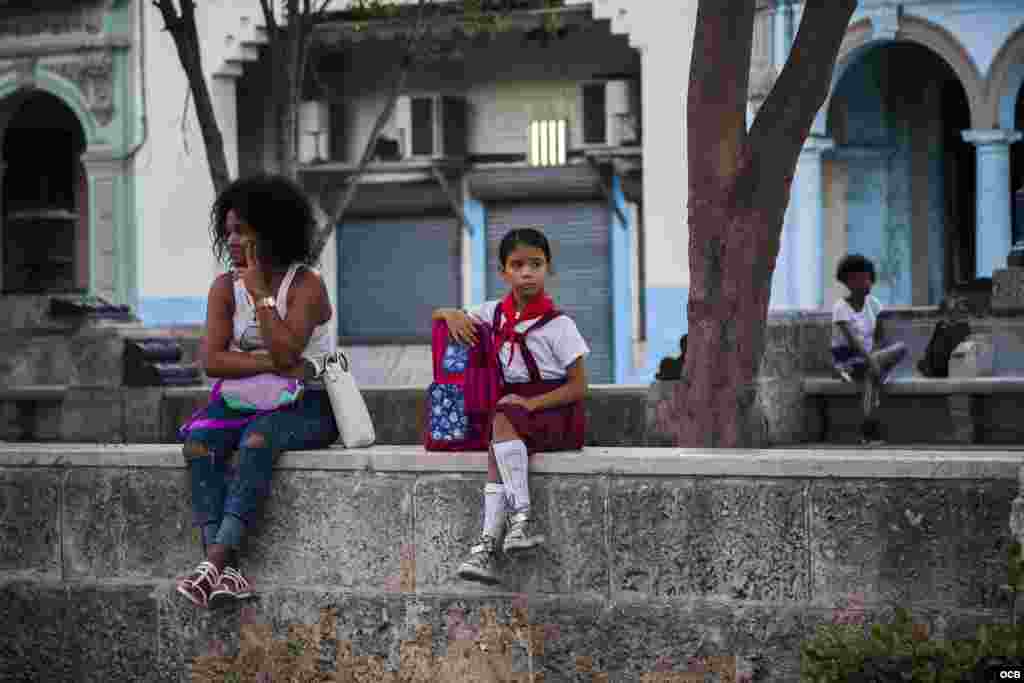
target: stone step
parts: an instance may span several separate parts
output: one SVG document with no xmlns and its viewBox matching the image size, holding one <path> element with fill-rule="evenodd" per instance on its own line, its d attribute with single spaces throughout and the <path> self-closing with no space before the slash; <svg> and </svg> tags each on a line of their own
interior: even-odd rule
<svg viewBox="0 0 1024 683">
<path fill-rule="evenodd" d="M 531 556 L 505 563 L 502 584 L 491 589 L 457 580 L 454 570 L 478 532 L 485 466 L 484 453 L 428 454 L 415 447 L 376 447 L 355 451 L 334 449 L 285 455 L 277 464 L 272 495 L 249 537 L 243 567 L 261 593 L 248 608 L 199 613 L 173 592 L 173 578 L 196 563 L 199 551 L 190 524 L 188 479 L 177 447 L 162 445 L 0 444 L 0 612 L 0 680 L 190 681 L 193 661 L 221 644 L 227 656 L 238 652 L 242 624 L 267 624 L 268 632 L 245 625 L 247 637 L 286 639 L 291 628 L 318 624 L 325 608 L 337 610 L 325 655 L 379 656 L 382 667 L 396 671 L 414 653 L 401 643 L 421 637 L 420 657 L 444 658 L 515 619 L 538 626 L 546 644 L 531 663 L 549 681 L 576 681 L 576 667 L 587 657 L 615 681 L 638 680 L 645 671 L 684 671 L 692 654 L 733 657 L 760 682 L 798 680 L 801 644 L 849 598 L 863 597 L 867 621 L 891 621 L 893 604 L 906 605 L 937 639 L 973 637 L 978 624 L 1006 620 L 1009 596 L 997 588 L 1005 581 L 1010 516 L 1021 460 L 1019 451 L 887 451 L 881 460 L 858 450 L 707 451 L 676 449 L 588 449 L 582 453 L 541 454 L 531 459 L 531 499 L 548 543 Z M 510 665 L 524 672 L 531 660 L 513 647 Z M 407 680 L 468 680 L 441 675 Z"/>
</svg>

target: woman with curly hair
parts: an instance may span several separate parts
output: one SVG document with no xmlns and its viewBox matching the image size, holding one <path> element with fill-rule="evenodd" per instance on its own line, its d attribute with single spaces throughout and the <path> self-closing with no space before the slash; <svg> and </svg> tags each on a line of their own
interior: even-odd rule
<svg viewBox="0 0 1024 683">
<path fill-rule="evenodd" d="M 222 398 L 215 398 L 200 414 L 202 419 L 183 428 L 185 461 L 190 469 L 194 525 L 201 530 L 205 559 L 189 574 L 178 581 L 177 591 L 202 608 L 218 599 L 245 599 L 253 594 L 251 583 L 239 571 L 237 551 L 262 499 L 269 494 L 273 464 L 282 451 L 323 448 L 337 441 L 339 434 L 324 385 L 312 377 L 310 360 L 331 352 L 329 326 L 333 314 L 325 285 L 318 272 L 310 267 L 314 259 L 315 220 L 310 202 L 297 184 L 280 176 L 256 176 L 235 181 L 221 193 L 213 205 L 211 221 L 214 254 L 231 269 L 214 280 L 208 296 L 206 332 L 202 348 L 202 359 L 207 376 L 227 380 L 265 375 L 306 380 L 297 400 L 268 412 L 244 414 L 230 408 Z"/>
</svg>

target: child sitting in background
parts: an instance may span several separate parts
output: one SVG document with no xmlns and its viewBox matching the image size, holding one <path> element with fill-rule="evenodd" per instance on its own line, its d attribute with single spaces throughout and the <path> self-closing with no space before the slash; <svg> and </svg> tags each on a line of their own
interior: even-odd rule
<svg viewBox="0 0 1024 683">
<path fill-rule="evenodd" d="M 881 443 L 880 426 L 875 414 L 880 404 L 881 387 L 885 382 L 891 369 L 903 359 L 906 353 L 905 343 L 899 342 L 882 347 L 883 329 L 879 316 L 883 304 L 869 293 L 876 279 L 874 264 L 870 260 L 860 254 L 850 254 L 838 264 L 836 278 L 849 289 L 849 296 L 839 299 L 833 307 L 833 328 L 831 348 L 835 370 L 845 382 L 863 382 L 863 402 L 862 445 Z"/>
</svg>

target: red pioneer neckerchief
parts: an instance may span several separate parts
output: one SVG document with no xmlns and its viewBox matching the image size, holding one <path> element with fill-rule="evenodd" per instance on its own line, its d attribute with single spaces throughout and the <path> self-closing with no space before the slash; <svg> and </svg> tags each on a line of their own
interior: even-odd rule
<svg viewBox="0 0 1024 683">
<path fill-rule="evenodd" d="M 515 351 L 516 345 L 525 343 L 525 338 L 523 334 L 515 331 L 515 326 L 522 321 L 539 318 L 555 309 L 552 300 L 542 289 L 527 304 L 522 312 L 517 312 L 515 298 L 511 291 L 501 300 L 502 323 L 496 334 L 497 339 L 496 350 L 500 352 L 501 347 L 507 342 L 512 342 L 512 347 L 507 367 L 510 367 Z"/>
</svg>

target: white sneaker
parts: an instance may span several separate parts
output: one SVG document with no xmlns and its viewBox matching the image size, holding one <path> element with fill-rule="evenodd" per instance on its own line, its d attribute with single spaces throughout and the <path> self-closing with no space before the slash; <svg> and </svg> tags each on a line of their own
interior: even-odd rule
<svg viewBox="0 0 1024 683">
<path fill-rule="evenodd" d="M 542 534 L 537 533 L 536 522 L 532 520 L 528 511 L 513 514 L 509 519 L 509 528 L 504 539 L 503 549 L 506 554 L 510 554 L 531 549 L 545 543 L 546 537 Z"/>
<path fill-rule="evenodd" d="M 469 556 L 459 567 L 457 573 L 459 577 L 465 580 L 474 581 L 489 584 L 496 584 L 500 582 L 496 570 L 497 540 L 484 533 L 477 544 L 471 547 Z"/>
</svg>

